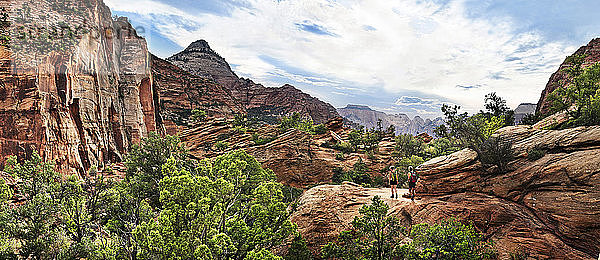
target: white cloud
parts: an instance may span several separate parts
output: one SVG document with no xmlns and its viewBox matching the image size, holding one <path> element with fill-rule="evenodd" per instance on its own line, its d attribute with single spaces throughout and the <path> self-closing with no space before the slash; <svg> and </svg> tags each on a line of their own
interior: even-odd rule
<svg viewBox="0 0 600 260">
<path fill-rule="evenodd" d="M 297 0 L 291 1 L 249 0 L 250 8 L 233 9 L 229 17 L 203 13 L 191 15 L 172 6 L 149 0 L 107 0 L 107 4 L 113 9 L 152 16 L 160 33 L 183 47 L 195 40 L 204 39 L 231 63 L 236 65 L 236 73 L 271 86 L 269 79 L 274 76 L 289 77 L 295 81 L 337 89 L 344 87 L 340 82 L 352 82 L 354 86 L 381 86 L 391 95 L 405 91 L 416 91 L 432 96 L 441 96 L 471 111 L 476 111 L 482 106 L 484 94 L 494 91 L 506 98 L 513 107 L 522 102 L 537 101 L 551 72 L 555 71 L 564 57 L 574 51 L 574 47 L 560 42 L 547 42 L 536 32 L 517 33 L 509 19 L 475 20 L 466 18 L 464 3 L 457 0 L 443 6 L 428 1 L 350 0 L 337 2 L 326 0 Z M 261 59 L 262 54 L 316 75 L 312 78 L 288 72 Z M 309 24 L 332 35 L 318 34 L 300 30 L 298 24 Z M 172 16 L 180 17 L 173 21 Z"/>
</svg>

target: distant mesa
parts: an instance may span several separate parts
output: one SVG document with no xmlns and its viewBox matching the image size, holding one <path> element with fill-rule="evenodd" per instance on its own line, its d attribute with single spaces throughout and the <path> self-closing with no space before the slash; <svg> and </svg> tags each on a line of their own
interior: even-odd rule
<svg viewBox="0 0 600 260">
<path fill-rule="evenodd" d="M 529 103 L 521 103 L 515 110 L 515 115 L 514 113 L 515 120 L 515 124 L 520 124 L 525 116 L 532 114 L 535 114 L 537 108 L 537 104 Z"/>
</svg>

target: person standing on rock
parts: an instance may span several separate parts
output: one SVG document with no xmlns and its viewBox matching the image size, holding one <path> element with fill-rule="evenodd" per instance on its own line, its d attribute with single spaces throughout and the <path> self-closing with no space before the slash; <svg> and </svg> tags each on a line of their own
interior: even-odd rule
<svg viewBox="0 0 600 260">
<path fill-rule="evenodd" d="M 398 182 L 399 178 L 398 173 L 396 170 L 395 166 L 392 165 L 391 167 L 390 165 L 388 177 L 390 186 L 391 188 L 391 197 L 389 198 L 398 198 L 397 189 Z"/>
<path fill-rule="evenodd" d="M 411 166 L 409 166 L 408 171 L 408 177 L 407 175 L 409 190 L 409 196 L 410 196 L 412 201 L 414 201 L 414 198 L 416 194 L 415 189 L 418 178 L 418 177 L 413 167 Z"/>
</svg>

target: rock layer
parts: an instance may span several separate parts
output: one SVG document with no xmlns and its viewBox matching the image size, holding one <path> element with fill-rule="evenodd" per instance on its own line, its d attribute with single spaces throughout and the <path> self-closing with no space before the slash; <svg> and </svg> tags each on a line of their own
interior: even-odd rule
<svg viewBox="0 0 600 260">
<path fill-rule="evenodd" d="M 240 114 L 246 112 L 241 104 L 231 96 L 231 93 L 213 80 L 193 75 L 175 66 L 170 63 L 155 56 L 152 56 L 152 66 L 153 84 L 159 96 L 155 97 L 161 121 L 165 128 L 164 130 L 167 134 L 174 135 L 179 133 L 194 123 L 191 117 L 191 111 L 194 109 L 199 109 L 207 112 L 207 116 L 211 118 L 231 118 L 235 114 Z"/>
<path fill-rule="evenodd" d="M 276 175 L 279 182 L 295 187 L 304 188 L 324 183 L 331 183 L 334 168 L 340 167 L 347 171 L 360 159 L 369 167 L 371 175 L 380 175 L 383 169 L 391 163 L 394 144 L 389 138 L 381 143 L 376 158 L 369 158 L 363 153 L 353 153 L 344 155 L 341 159 L 335 156 L 341 152 L 328 147 L 327 143 L 334 142 L 335 138 L 331 132 L 321 135 L 314 135 L 294 129 L 283 132 L 276 126 L 266 125 L 248 128 L 243 132 L 232 125 L 232 120 L 223 119 L 200 123 L 185 130 L 179 135 L 193 156 L 200 158 L 210 158 L 215 157 L 225 152 L 237 149 L 243 149 L 256 158 L 266 168 L 272 169 Z M 344 140 L 348 139 L 349 129 L 343 128 L 342 118 L 336 118 L 327 123 L 328 129 Z M 220 151 L 213 146 L 218 142 L 224 142 L 230 144 L 226 150 Z M 266 141 L 258 142 L 253 141 L 255 137 Z"/>
</svg>

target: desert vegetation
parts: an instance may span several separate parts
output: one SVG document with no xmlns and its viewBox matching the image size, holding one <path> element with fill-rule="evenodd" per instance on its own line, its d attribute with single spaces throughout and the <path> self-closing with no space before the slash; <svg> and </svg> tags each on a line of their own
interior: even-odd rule
<svg viewBox="0 0 600 260">
<path fill-rule="evenodd" d="M 492 243 L 484 240 L 482 236 L 471 225 L 465 224 L 451 218 L 432 225 L 424 223 L 408 227 L 401 225 L 397 217 L 388 215 L 389 206 L 379 197 L 374 197 L 370 205 L 364 205 L 360 210 L 360 215 L 353 220 L 351 229 L 340 233 L 336 241 L 329 243 L 322 248 L 322 255 L 324 259 L 371 259 L 375 260 L 390 259 L 494 259 L 496 254 Z"/>
<path fill-rule="evenodd" d="M 126 161 L 128 170 L 122 180 L 110 180 L 103 177 L 106 173 L 99 173 L 93 170 L 81 178 L 74 176 L 62 177 L 53 170 L 53 164 L 45 162 L 36 152 L 29 160 L 18 162 L 14 156 L 10 158 L 5 169 L 16 181 L 12 187 L 3 182 L 0 186 L 3 201 L 0 213 L 0 246 L 2 258 L 67 259 L 278 259 L 270 250 L 298 234 L 294 225 L 288 220 L 287 201 L 283 195 L 296 196 L 292 190 L 284 191 L 284 187 L 276 181 L 273 172 L 262 168 L 256 160 L 243 151 L 234 151 L 210 160 L 191 160 L 176 137 L 162 137 L 152 134 L 132 150 Z"/>
</svg>

